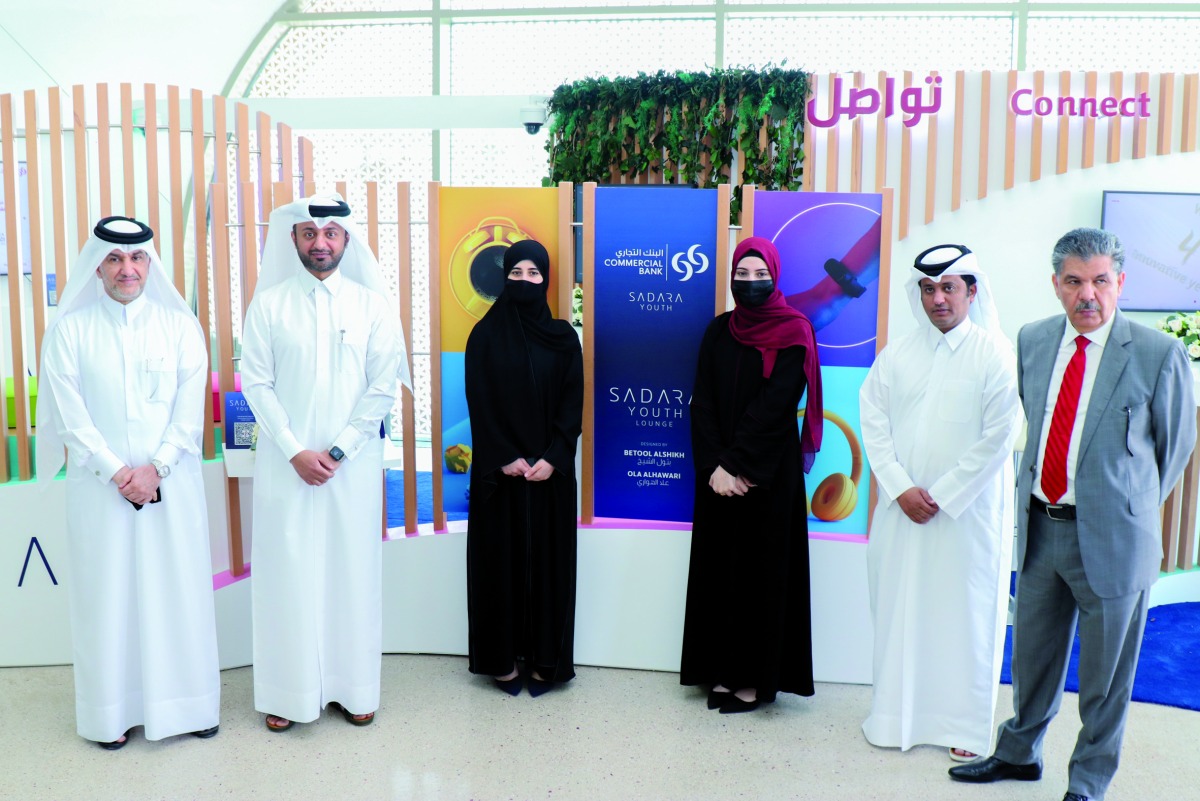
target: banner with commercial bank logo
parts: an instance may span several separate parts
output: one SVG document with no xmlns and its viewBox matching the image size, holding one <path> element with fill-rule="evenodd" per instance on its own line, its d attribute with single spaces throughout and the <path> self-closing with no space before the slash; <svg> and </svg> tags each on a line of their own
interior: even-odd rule
<svg viewBox="0 0 1200 801">
<path fill-rule="evenodd" d="M 599 187 L 595 199 L 595 285 L 584 290 L 594 292 L 595 382 L 595 476 L 594 509 L 597 517 L 668 521 L 691 521 L 694 487 L 688 405 L 692 394 L 698 349 L 705 329 L 714 316 L 717 191 L 666 187 Z"/>
</svg>

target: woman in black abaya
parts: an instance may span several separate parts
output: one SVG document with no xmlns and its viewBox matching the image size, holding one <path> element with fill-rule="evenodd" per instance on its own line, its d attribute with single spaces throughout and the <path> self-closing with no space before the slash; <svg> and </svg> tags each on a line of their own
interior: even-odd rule
<svg viewBox="0 0 1200 801">
<path fill-rule="evenodd" d="M 573 655 L 577 524 L 575 453 L 582 422 L 583 374 L 580 343 L 570 324 L 553 318 L 546 302 L 550 270 L 548 251 L 532 239 L 508 247 L 503 260 L 504 290 L 468 338 L 465 355 L 465 382 L 473 442 L 467 544 L 467 566 L 470 672 L 493 676 L 499 688 L 515 696 L 523 687 L 518 662 L 528 671 L 530 694 L 536 696 L 574 676 Z"/>
<path fill-rule="evenodd" d="M 681 669 L 681 684 L 711 686 L 707 705 L 724 713 L 749 712 L 784 691 L 810 697 L 813 693 L 806 498 L 803 479 L 820 444 L 822 414 L 820 374 L 812 325 L 804 315 L 788 307 L 778 287 L 779 253 L 768 240 L 751 237 L 736 247 L 731 287 L 736 309 L 712 320 L 701 345 L 691 411 L 696 490 Z M 807 387 L 808 397 L 802 432 L 797 424 L 797 406 Z"/>
</svg>

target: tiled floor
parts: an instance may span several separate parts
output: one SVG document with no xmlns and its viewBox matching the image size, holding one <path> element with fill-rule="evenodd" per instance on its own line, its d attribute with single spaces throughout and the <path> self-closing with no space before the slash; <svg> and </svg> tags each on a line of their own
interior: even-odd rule
<svg viewBox="0 0 1200 801">
<path fill-rule="evenodd" d="M 1066 786 L 1066 766 L 1077 728 L 1076 696 L 1068 694 L 1047 739 L 1044 780 L 976 787 L 952 783 L 944 773 L 951 764 L 944 750 L 924 746 L 904 754 L 867 745 L 858 728 L 869 706 L 869 687 L 820 684 L 813 699 L 782 695 L 776 703 L 746 715 L 722 715 L 706 710 L 701 690 L 679 687 L 677 674 L 580 667 L 570 685 L 537 699 L 505 696 L 484 679 L 468 675 L 464 657 L 390 655 L 384 658 L 382 707 L 373 726 L 356 729 L 328 710 L 318 722 L 270 734 L 253 708 L 250 667 L 224 672 L 221 732 L 210 741 L 185 736 L 150 744 L 137 729 L 132 742 L 121 751 L 107 752 L 79 738 L 74 731 L 72 676 L 69 667 L 0 669 L 0 718 L 7 741 L 0 751 L 0 800 L 29 801 L 36 799 L 402 799 L 439 800 L 548 799 L 564 801 L 735 799 L 917 799 L 921 801 L 1060 801 Z M 1127 732 L 1123 765 L 1108 801 L 1200 798 L 1200 770 L 1196 765 L 1200 713 L 1135 703 Z M 1002 687 L 999 712 L 1007 713 L 1011 692 Z"/>
</svg>

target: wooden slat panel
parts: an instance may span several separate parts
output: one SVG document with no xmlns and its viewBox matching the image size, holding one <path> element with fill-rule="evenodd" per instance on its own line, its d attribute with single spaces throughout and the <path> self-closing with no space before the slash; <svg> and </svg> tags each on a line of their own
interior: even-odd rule
<svg viewBox="0 0 1200 801">
<path fill-rule="evenodd" d="M 555 281 L 557 285 L 557 299 L 558 317 L 570 322 L 575 273 L 574 268 L 574 253 L 573 199 L 574 191 L 572 182 L 559 182 L 558 186 L 557 205 L 559 241 L 558 252 L 555 260 L 558 266 Z"/>
<path fill-rule="evenodd" d="M 302 197 L 308 197 L 315 194 L 315 182 L 313 162 L 313 146 L 311 140 L 305 137 L 298 137 L 299 162 L 301 174 Z"/>
<path fill-rule="evenodd" d="M 159 184 L 158 171 L 159 167 L 158 146 L 158 129 L 156 95 L 156 87 L 152 84 L 144 84 L 144 136 L 146 144 L 146 168 L 148 209 L 147 213 L 148 223 L 154 232 L 154 246 L 156 251 L 162 256 L 162 234 L 160 230 L 160 217 Z"/>
<path fill-rule="evenodd" d="M 97 113 L 97 132 L 96 136 L 97 146 L 97 191 L 99 202 L 100 218 L 112 216 L 111 191 L 112 187 L 111 168 L 110 121 L 108 90 L 107 84 L 101 83 L 96 85 Z M 81 248 L 86 240 L 80 240 Z"/>
<path fill-rule="evenodd" d="M 886 183 L 887 153 L 887 117 L 881 113 L 876 115 L 875 168 L 875 175 L 874 192 L 878 193 L 882 191 Z M 886 97 L 886 89 L 888 76 L 885 71 L 879 71 L 878 76 L 878 90 L 881 97 Z"/>
<path fill-rule="evenodd" d="M 235 165 L 237 180 L 239 186 L 251 181 L 250 168 L 250 141 L 249 108 L 243 103 L 235 103 L 234 107 L 235 115 Z"/>
<path fill-rule="evenodd" d="M 1200 74 L 1192 73 L 1184 76 L 1184 83 L 1182 109 L 1181 144 L 1180 148 L 1182 152 L 1194 152 L 1197 146 L 1198 112 L 1200 105 Z"/>
<path fill-rule="evenodd" d="M 379 218 L 378 183 L 370 180 L 366 185 L 368 221 L 367 232 L 368 245 L 378 261 L 379 253 Z"/>
<path fill-rule="evenodd" d="M 37 113 L 37 94 L 35 90 L 29 90 L 24 93 L 25 156 L 27 167 L 28 212 L 31 239 L 25 244 L 30 255 L 32 291 L 32 308 L 34 327 L 34 347 L 32 358 L 39 374 L 42 339 L 46 323 L 46 286 L 42 231 L 41 169 L 39 159 L 39 141 Z"/>
<path fill-rule="evenodd" d="M 1003 186 L 1005 190 L 1012 189 L 1015 184 L 1016 117 L 1009 103 L 1006 112 L 1005 170 Z M 1017 73 L 1014 69 L 1008 72 L 1007 91 L 1005 96 L 1011 98 L 1017 87 Z"/>
<path fill-rule="evenodd" d="M 735 234 L 738 245 L 745 239 L 753 236 L 755 207 L 757 190 L 755 184 L 743 185 L 742 208 L 740 227 Z"/>
<path fill-rule="evenodd" d="M 19 211 L 21 206 L 17 180 L 18 164 L 15 154 L 15 131 L 12 94 L 0 95 L 0 161 L 4 166 L 3 186 L 6 200 L 4 212 L 7 250 L 9 315 L 13 388 L 14 392 L 14 415 L 5 428 L 0 428 L 0 445 L 4 446 L 3 461 L 7 462 L 7 427 L 14 428 L 16 437 L 17 471 L 20 480 L 25 481 L 32 479 L 32 463 L 30 451 L 30 431 L 27 378 L 23 344 L 24 340 L 21 235 Z M 8 481 L 7 465 L 1 479 Z"/>
<path fill-rule="evenodd" d="M 1133 135 L 1132 158 L 1139 159 L 1146 157 L 1148 144 L 1148 122 L 1146 118 L 1140 117 L 1133 117 Z M 1149 91 L 1149 72 L 1140 72 L 1135 74 L 1134 94 L 1140 94 Z"/>
<path fill-rule="evenodd" d="M 597 184 L 593 182 L 584 182 L 583 187 L 582 205 L 583 269 L 583 325 L 584 329 L 583 344 L 584 379 L 583 420 L 581 439 L 580 506 L 580 522 L 586 526 L 594 522 L 594 491 L 595 413 L 594 385 L 595 381 L 595 346 L 594 342 L 595 320 L 595 196 Z"/>
<path fill-rule="evenodd" d="M 431 445 L 434 462 L 433 477 L 433 513 L 435 530 L 446 530 L 446 515 L 444 509 L 444 491 L 443 472 L 440 466 L 444 451 L 442 431 L 441 332 L 440 328 L 441 318 L 440 299 L 441 293 L 440 242 L 440 182 L 428 182 L 429 291 L 431 403 Z"/>
<path fill-rule="evenodd" d="M 260 222 L 265 222 L 268 218 L 271 205 L 271 191 L 273 180 L 271 169 L 272 165 L 272 142 L 273 138 L 271 122 L 269 116 L 264 113 L 260 112 L 256 115 L 257 131 L 256 141 L 259 152 L 257 177 L 260 195 L 255 219 Z M 255 237 L 260 247 L 266 242 L 263 233 L 266 227 L 256 226 Z"/>
<path fill-rule="evenodd" d="M 1057 127 L 1056 170 L 1056 174 L 1060 175 L 1065 173 L 1068 169 L 1069 153 L 1070 117 L 1059 116 Z M 1067 97 L 1071 95 L 1072 76 L 1070 70 L 1061 70 L 1059 77 L 1059 97 Z"/>
<path fill-rule="evenodd" d="M 951 210 L 956 211 L 960 208 L 962 200 L 963 145 L 966 95 L 965 82 L 965 73 L 962 69 L 955 72 L 955 108 L 953 126 L 951 191 Z"/>
<path fill-rule="evenodd" d="M 1180 534 L 1179 543 L 1175 565 L 1179 570 L 1189 570 L 1195 565 L 1194 553 L 1196 541 L 1197 503 L 1197 494 L 1200 489 L 1200 447 L 1193 451 L 1183 475 L 1181 486 Z M 1197 410 L 1197 421 L 1200 422 L 1200 410 Z"/>
<path fill-rule="evenodd" d="M 927 144 L 925 184 L 925 204 L 924 223 L 928 226 L 934 219 L 936 198 L 938 126 L 938 111 L 922 117 L 927 130 Z"/>
<path fill-rule="evenodd" d="M 211 322 L 209 309 L 208 276 L 209 272 L 208 255 L 208 207 L 205 174 L 205 148 L 203 94 L 198 90 L 192 90 L 191 97 L 192 131 L 193 218 L 195 249 L 196 307 L 201 326 L 206 331 L 210 329 Z M 203 457 L 208 460 L 215 457 L 213 415 L 206 411 L 203 444 Z M 206 336 L 205 343 L 211 365 L 211 340 Z"/>
<path fill-rule="evenodd" d="M 881 243 L 879 275 L 877 281 L 877 287 L 890 287 L 890 266 L 893 242 L 893 217 L 894 189 L 884 188 L 881 193 L 883 195 L 881 209 Z M 886 345 L 890 304 L 890 293 L 882 290 L 879 294 L 877 316 L 877 336 L 876 353 L 881 352 Z"/>
<path fill-rule="evenodd" d="M 1161 73 L 1159 80 L 1159 90 L 1157 144 L 1156 151 L 1157 155 L 1169 155 L 1172 151 L 1171 135 L 1173 130 L 1174 108 L 1175 75 L 1171 73 Z"/>
<path fill-rule="evenodd" d="M 802 191 L 812 191 L 814 186 L 816 159 L 818 155 L 818 149 L 814 129 L 806 112 L 804 122 L 804 158 L 802 165 L 801 187 Z M 807 105 L 818 103 L 817 81 L 814 73 L 809 80 Z M 585 303 L 588 294 L 585 290 Z"/>
<path fill-rule="evenodd" d="M 223 186 L 227 186 L 229 171 L 227 113 L 226 98 L 215 94 L 212 98 L 213 122 L 213 140 L 214 154 L 213 183 L 219 183 Z M 226 202 L 225 215 L 228 219 L 228 197 L 222 196 L 221 200 Z M 220 202 L 216 196 L 212 196 L 213 205 Z"/>
<path fill-rule="evenodd" d="M 120 123 L 122 150 L 123 182 L 124 196 L 124 216 L 136 218 L 136 191 L 134 177 L 134 164 L 132 98 L 132 86 L 128 83 L 121 83 L 119 87 L 120 97 Z"/>
<path fill-rule="evenodd" d="M 992 71 L 984 71 L 981 75 L 981 91 L 979 156 L 977 190 L 977 199 L 982 199 L 986 197 L 988 192 L 989 163 L 991 93 L 991 85 Z"/>
<path fill-rule="evenodd" d="M 213 291 L 216 308 L 216 334 L 218 349 L 218 366 L 220 390 L 218 403 L 221 410 L 225 409 L 226 395 L 234 386 L 230 257 L 230 244 L 227 212 L 228 204 L 219 200 L 227 197 L 227 187 L 219 182 L 211 185 L 211 197 L 218 201 L 213 204 L 212 217 Z M 241 526 L 240 487 L 238 478 L 225 478 L 227 516 L 226 521 L 229 552 L 230 572 L 233 576 L 243 575 L 245 568 Z M 223 416 L 223 427 L 229 421 Z"/>
<path fill-rule="evenodd" d="M 280 168 L 277 180 L 294 186 L 295 174 L 294 145 L 293 141 L 292 129 L 284 123 L 278 123 L 277 130 L 280 158 Z M 285 200 L 281 200 L 279 195 L 275 194 L 275 207 L 291 202 L 292 195 L 290 191 Z"/>
<path fill-rule="evenodd" d="M 907 126 L 901 127 L 900 177 L 898 221 L 898 239 L 902 240 L 906 238 L 908 234 L 909 218 L 911 201 L 912 165 L 912 137 L 911 128 Z M 903 71 L 903 85 L 905 89 L 910 88 L 912 81 L 912 71 Z"/>
<path fill-rule="evenodd" d="M 726 301 L 730 278 L 729 228 L 731 195 L 731 188 L 729 184 L 721 184 L 717 188 L 716 218 L 714 222 L 717 231 L 715 261 L 716 259 L 716 288 L 715 309 L 717 315 L 726 311 Z"/>
<path fill-rule="evenodd" d="M 171 201 L 172 262 L 173 281 L 177 290 L 186 298 L 185 275 L 185 237 L 183 196 L 182 163 L 181 107 L 179 87 L 168 85 L 168 137 L 170 193 Z"/>
<path fill-rule="evenodd" d="M 851 127 L 850 186 L 850 193 L 862 193 L 863 147 L 863 120 L 861 115 L 855 117 Z M 853 84 L 855 88 L 861 89 L 864 85 L 864 74 L 856 71 L 853 75 Z"/>
<path fill-rule="evenodd" d="M 409 182 L 397 183 L 397 201 L 398 277 L 400 321 L 407 350 L 406 355 L 411 376 L 413 367 L 411 356 L 413 344 L 412 268 L 411 259 L 411 191 Z M 412 391 L 405 387 L 401 392 L 402 445 L 403 449 L 405 529 L 406 534 L 416 534 L 418 529 L 415 412 L 415 399 Z"/>
<path fill-rule="evenodd" d="M 73 121 L 74 165 L 76 201 L 76 214 L 77 246 L 81 249 L 89 237 L 90 224 L 88 189 L 88 154 L 86 120 L 86 103 L 83 85 L 75 85 L 73 89 Z M 57 280 L 61 282 L 58 286 L 66 286 L 66 268 L 58 271 Z M 67 264 L 65 260 L 60 265 L 65 268 Z"/>
<path fill-rule="evenodd" d="M 825 192 L 837 192 L 838 186 L 838 179 L 840 151 L 839 147 L 840 139 L 837 125 L 827 128 L 825 136 L 827 153 L 825 159 Z M 829 75 L 831 102 L 838 103 L 840 99 L 833 94 L 832 86 L 836 76 L 833 72 Z"/>
<path fill-rule="evenodd" d="M 66 238 L 67 232 L 67 218 L 65 208 L 64 185 L 64 162 L 61 100 L 58 87 L 51 87 L 48 91 L 49 117 L 49 135 L 51 170 L 51 220 L 53 227 L 52 234 L 56 288 L 64 286 L 68 270 L 66 266 L 67 258 Z"/>
<path fill-rule="evenodd" d="M 1029 181 L 1034 182 L 1040 180 L 1042 170 L 1044 123 L 1044 117 L 1033 115 L 1030 130 L 1030 166 Z M 1045 72 L 1040 70 L 1034 72 L 1034 81 L 1033 90 L 1035 98 L 1045 96 Z"/>
<path fill-rule="evenodd" d="M 242 306 L 241 311 L 243 320 L 255 290 L 259 268 L 259 251 L 255 215 L 255 207 L 256 185 L 250 181 L 240 184 L 238 196 L 239 229 L 239 250 L 241 258 L 241 290 Z"/>
<path fill-rule="evenodd" d="M 1115 163 L 1121 160 L 1121 124 L 1122 118 L 1118 116 L 1109 117 L 1108 129 L 1107 150 L 1106 156 L 1108 163 Z M 1122 92 L 1123 72 L 1113 72 L 1110 74 L 1109 91 L 1111 97 L 1120 97 Z"/>
<path fill-rule="evenodd" d="M 1083 120 L 1082 153 L 1081 166 L 1086 169 L 1094 166 L 1096 152 L 1096 138 L 1095 134 L 1096 124 L 1096 118 L 1088 116 Z M 1097 73 L 1089 70 L 1085 75 L 1085 97 L 1093 99 L 1097 98 Z"/>
<path fill-rule="evenodd" d="M 344 181 L 337 181 L 335 184 L 335 190 L 343 199 L 348 200 L 348 194 L 347 183 Z"/>
</svg>

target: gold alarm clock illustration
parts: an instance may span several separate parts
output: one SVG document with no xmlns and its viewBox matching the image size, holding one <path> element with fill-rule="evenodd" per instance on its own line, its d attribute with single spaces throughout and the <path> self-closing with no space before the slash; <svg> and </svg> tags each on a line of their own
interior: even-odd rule
<svg viewBox="0 0 1200 801">
<path fill-rule="evenodd" d="M 532 238 L 510 218 L 491 216 L 483 219 L 457 243 L 450 257 L 449 280 L 452 295 L 467 313 L 476 319 L 480 319 L 503 290 L 504 283 L 503 260 L 505 250 L 516 242 Z"/>
</svg>

